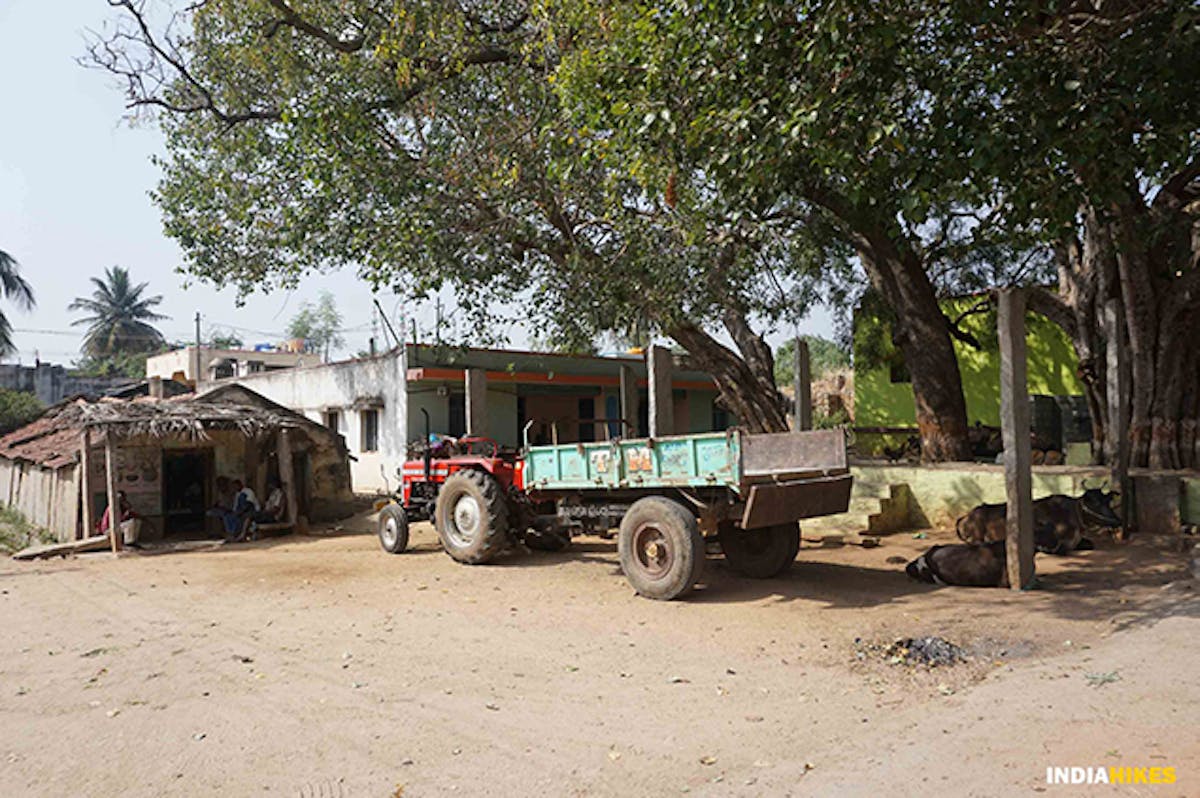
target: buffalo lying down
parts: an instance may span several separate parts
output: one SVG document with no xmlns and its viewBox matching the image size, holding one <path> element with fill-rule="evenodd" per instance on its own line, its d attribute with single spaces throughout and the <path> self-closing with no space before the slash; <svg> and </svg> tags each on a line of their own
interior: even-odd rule
<svg viewBox="0 0 1200 798">
<path fill-rule="evenodd" d="M 1033 520 L 1035 543 L 1038 551 L 1055 554 L 1066 554 L 1073 550 L 1094 548 L 1094 543 L 1083 535 L 1086 530 L 1122 527 L 1122 521 L 1111 508 L 1112 494 L 1094 488 L 1087 490 L 1078 498 L 1057 494 L 1033 502 Z M 975 508 L 956 522 L 958 537 L 968 544 L 981 544 L 1004 541 L 1006 537 L 1006 504 L 984 504 Z"/>
<path fill-rule="evenodd" d="M 932 584 L 977 587 L 1009 587 L 1006 563 L 1006 542 L 1000 541 L 978 545 L 959 544 L 949 545 L 935 545 L 907 565 L 906 573 L 914 579 Z"/>
</svg>

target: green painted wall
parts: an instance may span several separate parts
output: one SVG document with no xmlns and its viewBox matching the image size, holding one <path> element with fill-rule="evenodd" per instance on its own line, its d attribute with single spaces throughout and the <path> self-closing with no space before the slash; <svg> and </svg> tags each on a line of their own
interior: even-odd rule
<svg viewBox="0 0 1200 798">
<path fill-rule="evenodd" d="M 862 427 L 898 427 L 915 425 L 914 399 L 910 382 L 892 382 L 889 366 L 863 368 L 858 365 L 872 359 L 861 355 L 872 348 L 888 357 L 899 358 L 893 346 L 888 325 L 875 319 L 855 317 L 855 425 Z M 978 349 L 958 341 L 954 342 L 963 384 L 969 423 L 981 422 L 986 425 L 999 426 L 999 379 L 1000 357 L 995 329 L 996 319 L 994 310 L 969 317 L 961 324 L 979 339 L 984 348 Z M 1028 385 L 1030 394 L 1081 395 L 1084 389 L 1077 375 L 1077 361 L 1069 340 L 1062 330 L 1042 316 L 1030 313 L 1026 320 L 1028 356 Z M 943 308 L 954 317 L 978 301 L 974 298 L 944 301 Z"/>
</svg>

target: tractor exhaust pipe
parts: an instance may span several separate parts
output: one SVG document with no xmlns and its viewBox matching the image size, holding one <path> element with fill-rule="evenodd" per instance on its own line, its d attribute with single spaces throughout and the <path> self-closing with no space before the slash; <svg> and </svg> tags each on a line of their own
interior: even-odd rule
<svg viewBox="0 0 1200 798">
<path fill-rule="evenodd" d="M 430 437 L 431 433 L 430 424 L 430 416 L 427 409 L 421 408 L 424 419 L 425 448 L 423 457 L 424 481 L 428 483 L 431 478 L 431 462 L 432 458 Z"/>
</svg>

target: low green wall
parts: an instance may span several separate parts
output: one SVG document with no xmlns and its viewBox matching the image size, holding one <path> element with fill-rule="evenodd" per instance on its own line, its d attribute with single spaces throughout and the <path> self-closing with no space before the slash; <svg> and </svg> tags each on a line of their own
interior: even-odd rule
<svg viewBox="0 0 1200 798">
<path fill-rule="evenodd" d="M 921 515 L 913 519 L 915 525 L 952 526 L 955 520 L 977 505 L 984 503 L 1003 503 L 1006 499 L 1003 467 L 983 464 L 957 464 L 924 466 L 858 465 L 850 468 L 855 479 L 854 496 L 876 496 L 889 485 L 907 484 L 917 505 L 914 509 Z M 1077 495 L 1083 491 L 1082 481 L 1086 479 L 1092 487 L 1107 474 L 1103 469 L 1071 468 L 1054 467 L 1043 470 L 1035 468 L 1033 474 L 1033 495 L 1035 499 L 1057 493 Z"/>
</svg>

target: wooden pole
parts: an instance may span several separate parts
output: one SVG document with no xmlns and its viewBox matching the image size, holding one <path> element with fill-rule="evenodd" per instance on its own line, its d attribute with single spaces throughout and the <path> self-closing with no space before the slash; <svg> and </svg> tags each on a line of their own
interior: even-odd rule
<svg viewBox="0 0 1200 798">
<path fill-rule="evenodd" d="M 794 381 L 795 405 L 794 428 L 798 430 L 812 430 L 811 363 L 809 348 L 805 340 L 798 337 L 794 340 Z"/>
<path fill-rule="evenodd" d="M 117 452 L 115 439 L 110 430 L 105 435 L 106 484 L 107 488 L 110 544 L 114 554 L 123 549 L 123 536 L 121 530 L 121 516 L 118 497 Z"/>
<path fill-rule="evenodd" d="M 277 452 L 280 481 L 286 499 L 286 521 L 295 525 L 298 518 L 298 493 L 296 489 L 290 437 L 290 432 L 286 427 L 279 430 L 277 442 Z"/>
<path fill-rule="evenodd" d="M 81 455 L 80 460 L 81 476 L 80 483 L 81 497 L 82 533 L 78 539 L 86 538 L 91 536 L 95 526 L 94 511 L 92 500 L 94 489 L 92 483 L 91 431 L 85 427 L 81 436 Z"/>
<path fill-rule="evenodd" d="M 1110 457 L 1112 489 L 1121 495 L 1121 513 L 1127 534 L 1136 528 L 1135 499 L 1132 482 L 1129 477 L 1131 450 L 1129 431 L 1130 409 L 1131 367 L 1125 342 L 1125 324 L 1121 300 L 1109 299 L 1103 307 L 1103 323 L 1106 340 L 1106 390 L 1109 423 L 1106 432 L 1106 448 Z"/>
<path fill-rule="evenodd" d="M 1035 577 L 1032 499 L 1030 405 L 1027 387 L 1027 367 L 1025 329 L 1025 294 L 1019 289 L 1005 289 L 999 293 L 999 331 L 1001 362 L 1001 418 L 1007 502 L 1006 517 L 1006 542 L 1007 564 L 1010 587 L 1015 590 L 1031 587 Z"/>
</svg>

